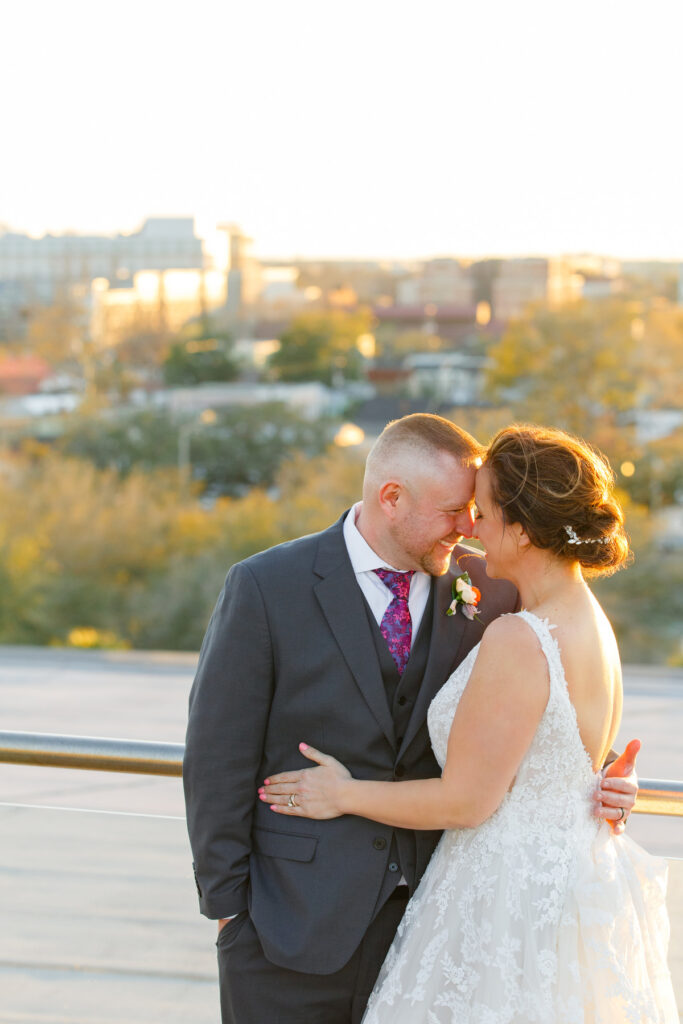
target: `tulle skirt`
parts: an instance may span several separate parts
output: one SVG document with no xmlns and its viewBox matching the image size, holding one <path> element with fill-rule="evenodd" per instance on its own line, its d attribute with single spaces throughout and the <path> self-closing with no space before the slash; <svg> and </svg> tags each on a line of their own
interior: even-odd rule
<svg viewBox="0 0 683 1024">
<path fill-rule="evenodd" d="M 552 870 L 533 865 L 534 848 L 512 850 L 490 844 L 487 857 L 467 856 L 472 833 L 445 833 L 400 926 L 369 1003 L 362 1024 L 680 1024 L 667 961 L 669 924 L 665 903 L 667 867 L 664 860 L 652 856 L 626 836 L 615 837 L 603 823 L 592 842 L 572 855 L 570 871 L 552 878 Z"/>
</svg>

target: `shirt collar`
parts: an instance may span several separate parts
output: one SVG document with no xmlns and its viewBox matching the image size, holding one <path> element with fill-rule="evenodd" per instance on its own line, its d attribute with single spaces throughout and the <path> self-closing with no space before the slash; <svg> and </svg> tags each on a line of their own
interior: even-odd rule
<svg viewBox="0 0 683 1024">
<path fill-rule="evenodd" d="M 344 537 L 352 567 L 355 573 L 374 571 L 379 568 L 386 568 L 396 572 L 401 570 L 396 569 L 380 557 L 370 546 L 357 528 L 356 521 L 363 502 L 358 502 L 350 510 L 344 523 Z"/>
</svg>

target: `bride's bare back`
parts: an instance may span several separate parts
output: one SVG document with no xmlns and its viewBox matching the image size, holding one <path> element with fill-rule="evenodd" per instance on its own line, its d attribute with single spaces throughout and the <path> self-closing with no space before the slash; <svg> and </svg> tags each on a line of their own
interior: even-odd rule
<svg viewBox="0 0 683 1024">
<path fill-rule="evenodd" d="M 621 719 L 623 695 L 620 658 L 613 630 L 602 608 L 588 589 L 584 588 L 579 596 L 574 590 L 552 607 L 533 609 L 537 614 L 556 626 L 554 633 L 560 648 L 570 699 L 575 708 L 580 735 L 596 771 L 602 767 L 616 737 Z"/>
</svg>

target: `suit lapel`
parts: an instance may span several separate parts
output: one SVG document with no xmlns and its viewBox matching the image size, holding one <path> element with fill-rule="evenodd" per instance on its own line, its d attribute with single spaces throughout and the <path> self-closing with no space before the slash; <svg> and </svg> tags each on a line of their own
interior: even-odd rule
<svg viewBox="0 0 683 1024">
<path fill-rule="evenodd" d="M 313 588 L 332 633 L 351 672 L 372 713 L 391 744 L 395 746 L 394 727 L 378 662 L 377 655 L 369 626 L 361 592 L 351 565 L 343 538 L 343 519 L 321 535 L 314 571 L 320 578 Z"/>
<path fill-rule="evenodd" d="M 419 690 L 399 753 L 399 758 L 410 744 L 425 721 L 429 705 L 438 691 L 445 683 L 458 659 L 458 652 L 464 635 L 466 620 L 463 615 L 447 616 L 447 611 L 452 599 L 451 588 L 453 573 L 449 572 L 443 577 L 435 578 L 432 583 L 434 590 L 433 617 L 429 655 L 422 683 Z"/>
</svg>

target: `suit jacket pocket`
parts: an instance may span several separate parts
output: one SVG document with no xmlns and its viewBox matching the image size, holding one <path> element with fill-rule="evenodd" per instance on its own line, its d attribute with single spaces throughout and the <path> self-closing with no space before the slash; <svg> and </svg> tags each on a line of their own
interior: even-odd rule
<svg viewBox="0 0 683 1024">
<path fill-rule="evenodd" d="M 303 862 L 308 862 L 313 859 L 319 837 L 310 835 L 294 833 L 286 833 L 274 830 L 257 827 L 253 831 L 253 850 L 261 855 Z"/>
</svg>

